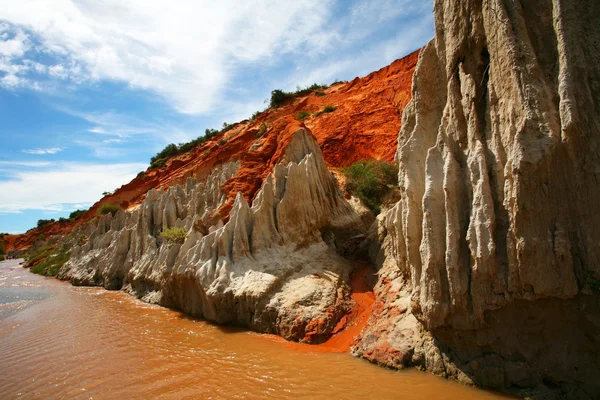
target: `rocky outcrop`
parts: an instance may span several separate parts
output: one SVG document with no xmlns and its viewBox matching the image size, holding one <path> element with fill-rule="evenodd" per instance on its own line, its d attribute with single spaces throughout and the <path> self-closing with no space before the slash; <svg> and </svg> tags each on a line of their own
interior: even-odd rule
<svg viewBox="0 0 600 400">
<path fill-rule="evenodd" d="M 404 112 L 397 153 L 402 199 L 380 218 L 370 235 L 382 245 L 371 250 L 381 266 L 376 314 L 354 352 L 382 364 L 397 366 L 415 364 L 434 372 L 481 385 L 541 398 L 600 398 L 600 303 L 600 133 L 600 25 L 600 2 L 587 0 L 575 3 L 561 0 L 537 2 L 489 0 L 439 0 L 435 2 L 436 36 L 420 54 L 413 82 L 413 98 Z"/>
<path fill-rule="evenodd" d="M 216 136 L 188 152 L 172 157 L 164 167 L 143 171 L 134 179 L 98 201 L 79 219 L 45 225 L 41 228 L 33 228 L 23 235 L 7 235 L 3 240 L 7 250 L 28 248 L 42 234 L 47 237 L 54 235 L 67 235 L 75 228 L 86 224 L 93 219 L 102 204 L 118 204 L 127 210 L 140 205 L 149 190 L 185 184 L 188 177 L 204 180 L 215 167 L 229 161 L 240 161 L 241 165 L 237 175 L 232 178 L 225 189 L 228 200 L 221 211 L 223 219 L 227 218 L 236 195 L 240 190 L 247 200 L 252 199 L 260 188 L 266 174 L 270 173 L 274 165 L 281 162 L 280 156 L 289 143 L 289 137 L 297 130 L 290 126 L 299 122 L 294 117 L 301 111 L 313 113 L 302 122 L 315 136 L 328 166 L 332 168 L 347 166 L 357 161 L 374 158 L 392 161 L 395 153 L 398 131 L 400 127 L 402 111 L 410 99 L 412 75 L 419 55 L 416 51 L 365 77 L 356 78 L 349 82 L 339 82 L 315 92 L 299 96 L 283 106 L 265 110 L 253 118 L 236 123 Z M 327 105 L 337 107 L 333 113 L 320 113 Z"/>
<path fill-rule="evenodd" d="M 348 281 L 352 266 L 337 254 L 349 239 L 367 230 L 360 217 L 343 197 L 325 163 L 316 139 L 303 127 L 294 134 L 282 160 L 267 178 L 250 206 L 241 194 L 236 197 L 228 222 L 224 224 L 216 212 L 226 200 L 222 185 L 238 172 L 239 163 L 227 163 L 215 168 L 204 184 L 189 178 L 185 187 L 173 186 L 165 192 L 151 190 L 138 209 L 130 212 L 120 211 L 113 217 L 109 215 L 98 220 L 86 244 L 73 249 L 70 260 L 60 272 L 59 277 L 78 285 L 99 285 L 109 289 L 125 288 L 143 300 L 179 309 L 189 314 L 222 324 L 243 325 L 257 331 L 277 334 L 291 340 L 317 342 L 325 340 L 349 307 Z M 183 243 L 168 243 L 159 237 L 159 232 L 172 227 L 182 227 L 189 233 Z"/>
</svg>

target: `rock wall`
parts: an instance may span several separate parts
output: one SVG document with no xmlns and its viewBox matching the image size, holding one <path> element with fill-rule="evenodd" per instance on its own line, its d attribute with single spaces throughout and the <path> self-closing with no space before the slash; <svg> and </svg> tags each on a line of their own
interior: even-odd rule
<svg viewBox="0 0 600 400">
<path fill-rule="evenodd" d="M 600 24 L 600 3 L 596 1 L 436 0 L 435 5 L 436 36 L 421 53 L 413 81 L 413 97 L 404 112 L 397 153 L 402 199 L 380 218 L 369 234 L 381 246 L 371 249 L 381 268 L 376 292 L 379 298 L 376 314 L 355 348 L 355 353 L 376 362 L 398 367 L 411 364 L 467 382 L 540 398 L 600 398 L 600 284 Z"/>
<path fill-rule="evenodd" d="M 219 323 L 247 326 L 256 331 L 278 334 L 287 339 L 308 342 L 324 341 L 351 305 L 347 283 L 352 266 L 337 254 L 349 239 L 365 232 L 366 228 L 360 217 L 343 197 L 325 163 L 315 138 L 306 129 L 299 129 L 294 135 L 280 164 L 276 165 L 250 206 L 241 194 L 236 197 L 228 222 L 224 225 L 216 211 L 227 200 L 221 186 L 238 171 L 239 163 L 227 163 L 215 168 L 204 184 L 189 178 L 185 187 L 173 186 L 166 192 L 151 190 L 137 210 L 100 218 L 90 233 L 88 242 L 72 250 L 70 260 L 59 273 L 59 277 L 78 285 L 98 285 L 110 289 L 124 288 L 143 300 L 179 309 L 191 315 Z M 182 227 L 189 233 L 183 243 L 170 243 L 160 238 L 159 233 L 169 227 Z"/>
</svg>

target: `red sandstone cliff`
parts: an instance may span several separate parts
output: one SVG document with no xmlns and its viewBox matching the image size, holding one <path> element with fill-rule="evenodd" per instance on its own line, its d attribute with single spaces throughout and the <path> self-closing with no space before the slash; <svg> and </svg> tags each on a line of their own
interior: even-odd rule
<svg viewBox="0 0 600 400">
<path fill-rule="evenodd" d="M 62 224 L 56 222 L 40 228 L 34 228 L 23 234 L 4 236 L 6 251 L 28 248 L 42 233 L 47 237 L 64 234 L 94 218 L 99 207 L 106 203 L 119 204 L 127 210 L 138 206 L 150 189 L 163 188 L 182 183 L 190 176 L 205 179 L 213 167 L 227 161 L 241 161 L 241 169 L 222 186 L 229 199 L 219 212 L 226 220 L 238 190 L 248 201 L 252 200 L 266 176 L 281 159 L 293 133 L 300 127 L 305 126 L 314 134 L 323 152 L 324 159 L 330 168 L 343 167 L 359 160 L 374 158 L 390 161 L 394 158 L 403 109 L 410 99 L 412 77 L 418 57 L 417 51 L 367 76 L 343 83 L 334 84 L 323 90 L 325 94 L 320 96 L 315 93 L 295 98 L 293 102 L 280 107 L 266 110 L 253 120 L 246 120 L 235 124 L 234 128 L 217 136 L 188 152 L 171 158 L 164 167 L 145 171 L 110 195 L 104 197 L 91 207 L 89 211 L 76 221 Z M 328 105 L 337 107 L 336 112 L 314 115 Z M 295 117 L 300 110 L 313 114 L 299 122 Z M 262 137 L 257 137 L 263 123 L 268 129 Z"/>
</svg>

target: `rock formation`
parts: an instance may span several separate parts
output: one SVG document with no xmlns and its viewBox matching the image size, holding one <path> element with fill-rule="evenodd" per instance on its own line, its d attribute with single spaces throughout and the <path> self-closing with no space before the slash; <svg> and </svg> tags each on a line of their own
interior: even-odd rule
<svg viewBox="0 0 600 400">
<path fill-rule="evenodd" d="M 87 243 L 73 249 L 70 260 L 59 273 L 59 277 L 78 285 L 99 285 L 109 289 L 124 288 L 144 300 L 179 309 L 191 315 L 219 323 L 247 326 L 256 331 L 274 333 L 291 340 L 319 342 L 327 338 L 338 321 L 347 311 L 349 304 L 348 282 L 351 265 L 337 254 L 349 238 L 365 232 L 366 228 L 360 217 L 342 195 L 333 176 L 327 168 L 316 140 L 306 129 L 301 128 L 294 134 L 281 163 L 277 164 L 250 206 L 241 194 L 237 195 L 227 224 L 213 214 L 227 201 L 222 187 L 239 169 L 240 163 L 226 163 L 215 168 L 204 184 L 188 178 L 185 188 L 177 185 L 164 192 L 151 189 L 138 209 L 105 216 L 99 219 L 91 230 Z M 172 227 L 182 227 L 189 233 L 183 243 L 170 243 L 159 237 L 159 232 Z M 206 229 L 198 226 L 212 219 L 215 223 Z"/>
<path fill-rule="evenodd" d="M 380 245 L 371 249 L 380 266 L 375 314 L 353 351 L 377 363 L 399 367 L 412 364 L 466 382 L 541 398 L 600 398 L 600 372 L 600 156 L 600 3 L 594 0 L 529 2 L 508 0 L 436 0 L 435 5 L 436 37 L 422 50 L 413 81 L 413 97 L 404 112 L 397 153 L 402 199 L 379 219 L 370 234 Z"/>
<path fill-rule="evenodd" d="M 204 181 L 214 167 L 229 161 L 241 161 L 239 174 L 233 177 L 225 189 L 228 199 L 222 214 L 225 219 L 239 190 L 247 200 L 252 199 L 275 164 L 281 162 L 280 155 L 284 153 L 290 137 L 297 129 L 286 127 L 298 122 L 294 118 L 299 111 L 314 113 L 301 121 L 315 136 L 328 166 L 333 168 L 346 166 L 359 160 L 374 158 L 393 161 L 402 111 L 410 99 L 412 77 L 418 57 L 418 50 L 367 76 L 347 82 L 338 82 L 316 93 L 300 96 L 293 101 L 278 108 L 267 109 L 254 118 L 233 124 L 232 128 L 188 152 L 172 157 L 164 167 L 141 172 L 135 179 L 100 200 L 84 215 L 75 221 L 49 224 L 40 229 L 34 228 L 22 235 L 7 235 L 4 239 L 7 251 L 28 248 L 42 233 L 47 237 L 67 234 L 75 228 L 85 224 L 95 217 L 99 207 L 107 203 L 118 204 L 127 209 L 139 205 L 151 189 L 165 188 L 179 184 L 184 185 L 189 176 Z M 338 107 L 333 113 L 316 114 L 328 105 Z M 262 137 L 257 138 L 262 127 L 268 128 Z"/>
</svg>

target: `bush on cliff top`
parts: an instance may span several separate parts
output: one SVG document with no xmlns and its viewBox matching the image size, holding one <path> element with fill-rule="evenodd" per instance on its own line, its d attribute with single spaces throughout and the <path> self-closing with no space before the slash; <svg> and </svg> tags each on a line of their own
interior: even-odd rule
<svg viewBox="0 0 600 400">
<path fill-rule="evenodd" d="M 270 107 L 275 108 L 279 107 L 287 102 L 292 100 L 297 97 L 304 96 L 313 92 L 318 91 L 327 87 L 326 85 L 320 85 L 315 83 L 311 85 L 304 88 L 297 86 L 297 90 L 294 92 L 285 92 L 280 89 L 276 89 L 271 92 Z"/>
<path fill-rule="evenodd" d="M 187 232 L 182 228 L 173 227 L 169 228 L 163 230 L 159 235 L 160 237 L 170 243 L 178 243 L 180 244 L 184 242 L 187 237 Z"/>
<path fill-rule="evenodd" d="M 118 211 L 122 209 L 119 205 L 109 203 L 105 203 L 100 206 L 97 213 L 99 215 L 105 215 L 110 213 L 114 216 Z"/>
<path fill-rule="evenodd" d="M 340 170 L 346 178 L 345 190 L 350 193 L 360 198 L 370 210 L 377 214 L 380 212 L 382 203 L 384 197 L 393 186 L 397 185 L 397 178 L 398 170 L 396 165 L 388 162 L 376 160 L 370 160 L 368 161 L 361 161 Z"/>
<path fill-rule="evenodd" d="M 223 129 L 220 131 L 216 129 L 206 129 L 205 134 L 194 139 L 189 142 L 176 144 L 172 143 L 168 145 L 153 157 L 150 159 L 150 169 L 157 168 L 164 166 L 169 159 L 174 156 L 185 153 L 202 144 L 218 134 L 230 130 L 234 127 L 234 124 L 230 124 L 224 123 Z"/>
<path fill-rule="evenodd" d="M 69 219 L 74 220 L 76 220 L 80 218 L 87 210 L 79 210 L 78 208 L 78 210 L 71 212 L 69 216 Z"/>
<path fill-rule="evenodd" d="M 46 225 L 56 222 L 55 219 L 39 219 L 37 223 L 37 228 L 41 228 Z"/>
</svg>

